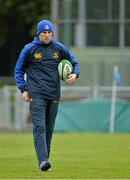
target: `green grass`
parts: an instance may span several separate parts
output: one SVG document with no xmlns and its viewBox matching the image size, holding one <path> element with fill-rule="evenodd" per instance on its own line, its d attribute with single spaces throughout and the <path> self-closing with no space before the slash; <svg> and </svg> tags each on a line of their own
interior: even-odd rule
<svg viewBox="0 0 130 180">
<path fill-rule="evenodd" d="M 39 171 L 37 165 L 37 161 L 34 150 L 33 143 L 32 135 L 29 133 L 11 133 L 7 134 L 0 134 L 0 178 L 3 179 L 66 179 L 111 179 L 126 179 L 130 178 L 130 133 L 117 133 L 113 134 L 103 133 L 55 133 L 53 137 L 52 146 L 51 159 L 52 167 L 52 171 L 48 172 L 44 172 Z"/>
</svg>

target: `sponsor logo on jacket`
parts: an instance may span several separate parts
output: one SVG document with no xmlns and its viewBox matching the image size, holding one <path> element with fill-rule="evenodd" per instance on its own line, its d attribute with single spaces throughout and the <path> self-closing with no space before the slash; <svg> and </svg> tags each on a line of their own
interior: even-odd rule
<svg viewBox="0 0 130 180">
<path fill-rule="evenodd" d="M 35 59 L 37 60 L 42 58 L 42 54 L 40 53 L 35 53 L 34 56 Z"/>
</svg>

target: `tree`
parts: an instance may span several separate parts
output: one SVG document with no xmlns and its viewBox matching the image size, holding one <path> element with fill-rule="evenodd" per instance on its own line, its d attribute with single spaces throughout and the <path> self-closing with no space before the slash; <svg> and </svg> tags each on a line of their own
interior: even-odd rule
<svg viewBox="0 0 130 180">
<path fill-rule="evenodd" d="M 50 0 L 46 1 L 46 0 L 1 0 L 0 3 L 0 46 L 1 62 L 2 60 L 0 71 L 0 76 L 12 76 L 13 74 L 14 65 L 15 65 L 19 53 L 24 44 L 27 43 L 32 40 L 32 39 L 35 34 L 35 30 L 37 22 L 42 19 L 49 19 L 50 17 Z"/>
</svg>

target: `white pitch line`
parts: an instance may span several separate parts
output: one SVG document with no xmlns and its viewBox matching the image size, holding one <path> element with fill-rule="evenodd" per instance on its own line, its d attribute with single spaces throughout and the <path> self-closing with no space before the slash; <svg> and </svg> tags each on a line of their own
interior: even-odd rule
<svg viewBox="0 0 130 180">
<path fill-rule="evenodd" d="M 71 150 L 66 151 L 68 150 L 64 151 L 57 151 L 53 152 L 55 150 L 52 150 L 52 155 L 53 154 L 63 154 L 78 153 L 85 153 L 94 151 L 95 152 L 105 152 L 103 151 L 109 152 L 118 151 L 125 150 L 129 150 L 130 148 L 129 146 L 128 148 L 118 149 L 120 148 L 116 149 L 107 149 L 109 148 L 104 149 L 100 149 L 94 150 L 96 149 L 91 149 L 87 150 L 89 149 L 75 150 L 73 150 L 69 151 Z M 34 155 L 35 157 L 35 153 L 23 153 L 19 154 L 12 154 L 4 155 L 0 155 L 0 158 L 12 158 L 16 157 L 29 156 L 33 156 Z"/>
<path fill-rule="evenodd" d="M 19 154 L 12 154 L 4 155 L 0 155 L 0 158 L 12 158 L 16 157 L 29 156 L 36 155 L 33 153 L 23 153 Z"/>
</svg>

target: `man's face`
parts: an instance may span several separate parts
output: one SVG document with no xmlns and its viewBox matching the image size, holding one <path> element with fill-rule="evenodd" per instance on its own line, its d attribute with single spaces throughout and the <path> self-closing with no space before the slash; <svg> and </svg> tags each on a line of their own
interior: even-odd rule
<svg viewBox="0 0 130 180">
<path fill-rule="evenodd" d="M 52 35 L 53 33 L 49 31 L 44 31 L 40 33 L 39 36 L 40 41 L 41 41 L 45 44 L 49 44 L 52 38 Z"/>
</svg>

